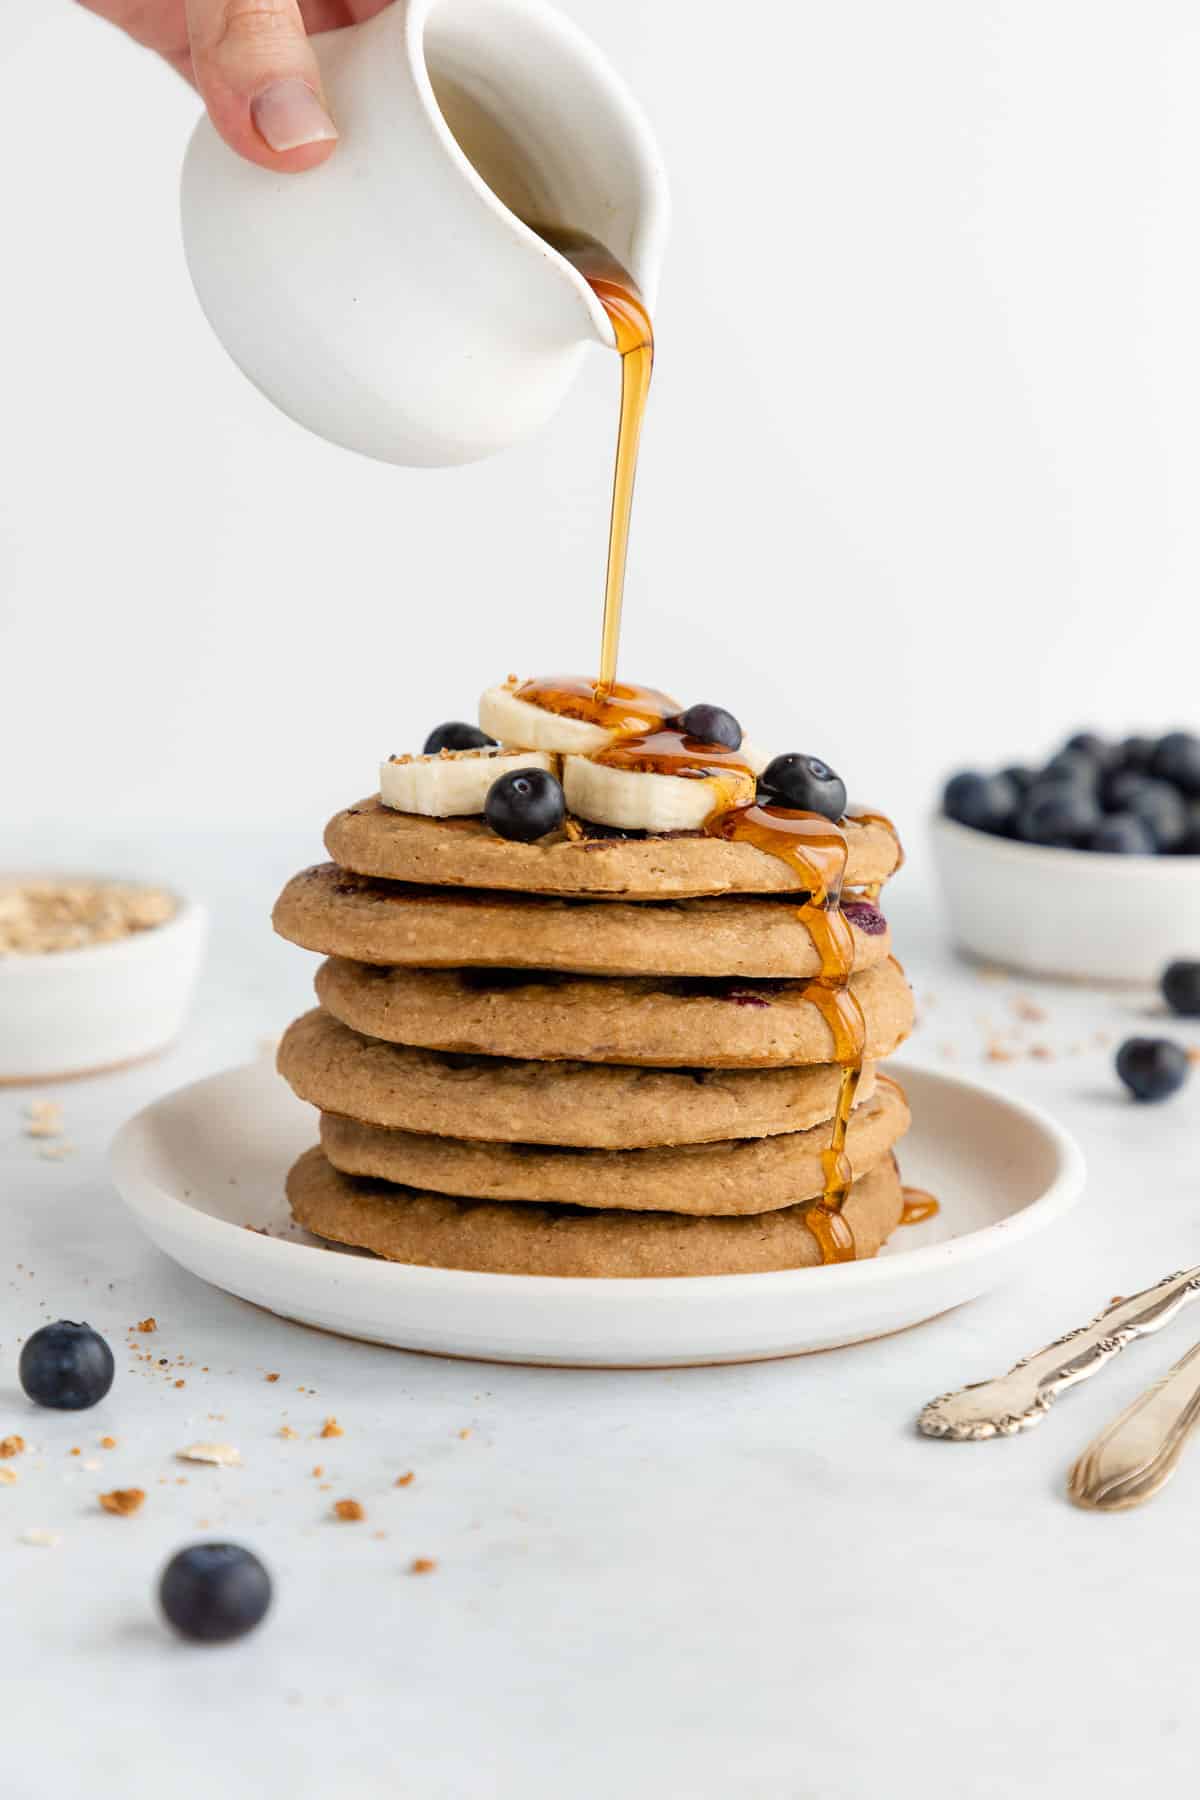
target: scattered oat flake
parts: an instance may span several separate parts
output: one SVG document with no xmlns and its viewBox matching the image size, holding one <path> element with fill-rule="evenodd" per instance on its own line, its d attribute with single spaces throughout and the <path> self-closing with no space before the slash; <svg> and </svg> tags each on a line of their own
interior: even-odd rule
<svg viewBox="0 0 1200 1800">
<path fill-rule="evenodd" d="M 55 1138 L 61 1136 L 64 1129 L 63 1109 L 59 1103 L 49 1099 L 37 1099 L 30 1102 L 27 1111 L 26 1135 L 33 1138 Z"/>
<path fill-rule="evenodd" d="M 278 1434 L 280 1438 L 285 1440 L 296 1439 L 299 1435 L 297 1431 L 290 1426 L 285 1424 L 280 1429 Z"/>
<path fill-rule="evenodd" d="M 325 1420 L 319 1435 L 324 1439 L 341 1437 L 345 1433 L 335 1417 L 331 1416 Z"/>
<path fill-rule="evenodd" d="M 241 1458 L 239 1450 L 230 1444 L 218 1443 L 197 1443 L 176 1453 L 180 1459 L 223 1466 L 240 1466 Z"/>
<path fill-rule="evenodd" d="M 174 1387 L 177 1389 L 182 1389 L 187 1385 L 184 1379 L 177 1379 L 174 1383 Z"/>
<path fill-rule="evenodd" d="M 158 1327 L 156 1318 L 153 1316 L 148 1316 L 137 1324 L 135 1328 L 139 1333 L 153 1333 L 157 1331 Z"/>
<path fill-rule="evenodd" d="M 129 1516 L 139 1512 L 146 1499 L 145 1491 L 139 1488 L 128 1488 L 115 1490 L 99 1495 L 99 1504 L 108 1513 L 121 1516 Z"/>
<path fill-rule="evenodd" d="M 61 1534 L 44 1528 L 27 1528 L 21 1535 L 21 1542 L 32 1547 L 55 1548 L 61 1541 Z"/>
<path fill-rule="evenodd" d="M 312 1475 L 314 1478 L 318 1478 L 322 1477 L 324 1473 L 324 1466 L 319 1464 L 313 1467 L 312 1471 Z"/>
<path fill-rule="evenodd" d="M 81 1456 L 82 1452 L 81 1447 L 77 1446 L 71 1448 L 69 1451 L 69 1455 L 74 1456 Z"/>
<path fill-rule="evenodd" d="M 996 1062 L 1010 1062 L 1015 1060 L 1015 1052 L 1003 1044 L 993 1042 L 987 1046 L 986 1055 L 988 1060 Z"/>
<path fill-rule="evenodd" d="M 394 1486 L 399 1487 L 405 1487 L 411 1484 L 414 1479 L 414 1472 L 410 1470 L 396 1478 Z"/>
<path fill-rule="evenodd" d="M 0 1485 L 11 1485 L 15 1484 L 18 1478 L 15 1470 L 5 1466 L 0 1466 Z"/>
<path fill-rule="evenodd" d="M 470 1428 L 463 1428 L 458 1431 L 458 1437 L 461 1439 L 467 1439 L 471 1434 Z"/>
<path fill-rule="evenodd" d="M 24 1452 L 26 1448 L 25 1440 L 19 1434 L 12 1434 L 0 1440 L 0 1459 L 10 1459 Z"/>
<path fill-rule="evenodd" d="M 428 1557 L 415 1557 L 410 1564 L 410 1574 L 425 1574 L 435 1571 L 437 1567 L 436 1560 Z"/>
<path fill-rule="evenodd" d="M 364 1520 L 366 1516 L 365 1510 L 359 1501 L 350 1498 L 346 1498 L 334 1502 L 333 1511 L 338 1519 L 347 1522 L 356 1522 Z"/>
<path fill-rule="evenodd" d="M 280 1378 L 279 1372 L 272 1372 L 265 1375 L 265 1380 L 269 1383 L 276 1383 Z"/>
<path fill-rule="evenodd" d="M 107 1450 L 111 1450 L 117 1448 L 117 1441 L 113 1436 L 107 1435 L 100 1439 L 100 1448 Z"/>
</svg>

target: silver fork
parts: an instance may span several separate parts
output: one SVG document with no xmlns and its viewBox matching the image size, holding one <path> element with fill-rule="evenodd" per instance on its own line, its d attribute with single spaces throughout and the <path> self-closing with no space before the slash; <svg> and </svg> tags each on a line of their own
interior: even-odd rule
<svg viewBox="0 0 1200 1800">
<path fill-rule="evenodd" d="M 971 1385 L 931 1401 L 918 1416 L 918 1427 L 925 1435 L 961 1441 L 1012 1435 L 1040 1423 L 1060 1393 L 1097 1373 L 1131 1342 L 1161 1329 L 1200 1293 L 1200 1266 L 1169 1276 L 1139 1294 L 1110 1303 L 1095 1319 L 1016 1364 L 1006 1375 Z M 1128 1417 L 1124 1415 L 1109 1430 L 1119 1435 L 1104 1464 L 1106 1470 L 1132 1445 L 1138 1426 L 1131 1425 L 1127 1433 L 1117 1433 Z M 1164 1416 L 1182 1397 L 1184 1360 L 1164 1379 L 1172 1398 L 1164 1400 Z M 1192 1421 L 1191 1417 L 1157 1486 L 1169 1477 Z M 1111 1504 L 1081 1499 L 1080 1504 Z M 1200 1367 L 1193 1367 L 1194 1376 L 1200 1380 Z M 1170 1386 L 1179 1373 L 1180 1386 Z M 1148 1402 L 1157 1389 L 1142 1398 Z M 1075 1467 L 1081 1467 L 1090 1452 Z"/>
</svg>

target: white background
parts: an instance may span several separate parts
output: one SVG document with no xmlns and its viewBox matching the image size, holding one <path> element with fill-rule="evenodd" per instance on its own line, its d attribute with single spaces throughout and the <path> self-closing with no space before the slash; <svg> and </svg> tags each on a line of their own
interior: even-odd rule
<svg viewBox="0 0 1200 1800">
<path fill-rule="evenodd" d="M 1075 723 L 1165 726 L 1195 719 L 1195 596 L 1200 577 L 1200 272 L 1196 227 L 1200 161 L 1200 18 L 1186 1 L 1041 0 L 1039 5 L 741 0 L 736 9 L 624 0 L 566 0 L 624 71 L 659 132 L 676 204 L 659 312 L 660 357 L 635 520 L 624 666 L 630 675 L 733 706 L 757 739 L 823 754 L 911 831 L 947 764 L 1034 754 Z M 598 351 L 549 432 L 504 456 L 464 470 L 399 472 L 324 446 L 272 411 L 223 356 L 192 298 L 177 236 L 176 172 L 197 102 L 175 77 L 66 0 L 7 5 L 0 31 L 4 248 L 0 286 L 0 822 L 87 815 L 129 827 L 183 817 L 221 826 L 318 822 L 371 786 L 378 756 L 413 746 L 437 719 L 462 715 L 496 675 L 594 663 L 617 371 Z"/>
</svg>

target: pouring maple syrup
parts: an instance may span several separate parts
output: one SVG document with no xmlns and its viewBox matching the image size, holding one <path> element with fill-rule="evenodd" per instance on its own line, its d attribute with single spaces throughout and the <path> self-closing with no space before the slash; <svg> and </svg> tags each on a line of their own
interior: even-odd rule
<svg viewBox="0 0 1200 1800">
<path fill-rule="evenodd" d="M 621 393 L 610 524 L 598 688 L 599 696 L 609 695 L 615 687 L 629 532 L 639 447 L 654 358 L 653 330 L 649 311 L 631 274 L 603 244 L 586 234 L 565 228 L 536 224 L 532 228 L 576 269 L 591 288 L 611 322 L 621 363 Z"/>
<path fill-rule="evenodd" d="M 622 363 L 621 396 L 610 523 L 599 677 L 594 683 L 569 676 L 523 683 L 516 696 L 563 715 L 602 725 L 618 735 L 592 757 L 606 766 L 694 778 L 726 777 L 722 799 L 704 826 L 710 836 L 751 844 L 786 863 L 808 895 L 798 910 L 817 948 L 820 969 L 805 991 L 827 1022 L 841 1076 L 828 1148 L 822 1153 L 823 1193 L 808 1209 L 807 1221 L 826 1264 L 855 1258 L 855 1237 L 842 1211 L 854 1174 L 845 1147 L 848 1124 L 861 1080 L 866 1031 L 862 1009 L 850 986 L 854 955 L 852 930 L 840 909 L 849 845 L 842 827 L 820 815 L 742 801 L 752 770 L 738 753 L 688 737 L 669 724 L 675 704 L 660 692 L 616 683 L 617 665 L 629 531 L 638 452 L 653 363 L 654 343 L 650 314 L 632 276 L 604 245 L 579 231 L 537 224 L 533 229 L 579 271 L 609 316 Z M 864 811 L 851 815 L 859 821 L 893 828 L 883 814 Z M 878 898 L 878 884 L 871 884 L 870 898 Z"/>
</svg>

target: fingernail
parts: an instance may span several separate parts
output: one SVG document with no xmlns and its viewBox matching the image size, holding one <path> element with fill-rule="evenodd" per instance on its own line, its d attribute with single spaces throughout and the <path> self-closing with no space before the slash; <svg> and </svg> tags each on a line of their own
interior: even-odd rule
<svg viewBox="0 0 1200 1800">
<path fill-rule="evenodd" d="M 251 115 L 254 125 L 271 149 L 277 152 L 289 151 L 308 144 L 336 139 L 338 135 L 335 125 L 313 90 L 300 78 L 286 78 L 273 83 L 261 91 L 251 103 Z"/>
</svg>

